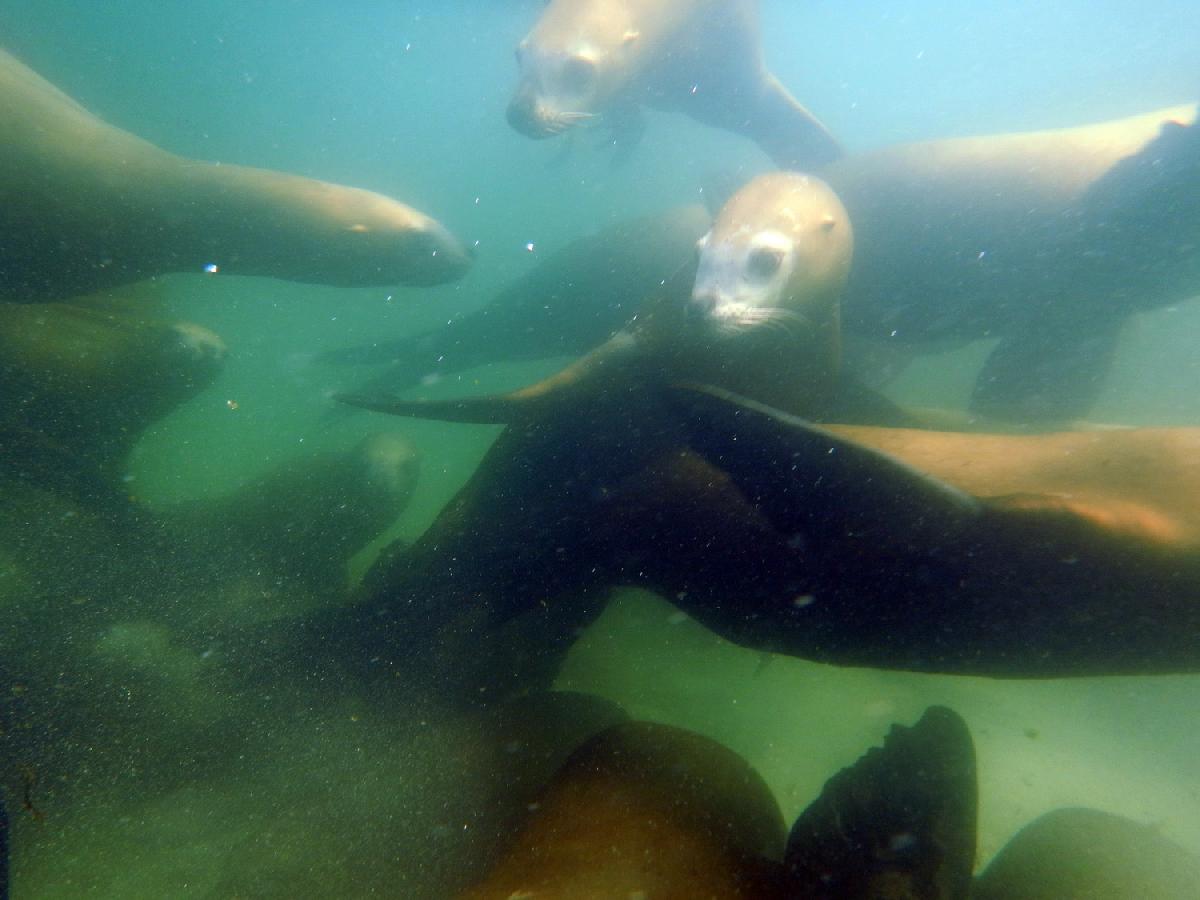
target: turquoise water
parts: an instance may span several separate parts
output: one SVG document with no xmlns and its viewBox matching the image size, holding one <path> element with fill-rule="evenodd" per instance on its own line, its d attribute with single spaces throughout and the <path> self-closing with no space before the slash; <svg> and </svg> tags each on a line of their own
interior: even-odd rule
<svg viewBox="0 0 1200 900">
<path fill-rule="evenodd" d="M 505 126 L 504 111 L 514 80 L 512 49 L 542 8 L 541 2 L 297 2 L 97 3 L 8 0 L 0 5 L 0 44 L 107 121 L 185 156 L 284 170 L 378 190 L 425 210 L 479 250 L 478 263 L 460 282 L 435 288 L 341 289 L 258 279 L 178 275 L 166 279 L 169 309 L 224 336 L 231 354 L 217 384 L 152 427 L 135 450 L 127 477 L 133 493 L 150 504 L 221 495 L 274 465 L 388 427 L 406 434 L 424 454 L 416 496 L 401 518 L 353 562 L 355 575 L 390 538 L 416 538 L 469 475 L 496 429 L 356 416 L 328 426 L 329 395 L 371 371 L 313 365 L 317 352 L 426 329 L 479 306 L 550 253 L 601 225 L 695 199 L 714 173 L 763 171 L 768 162 L 749 142 L 655 113 L 633 160 L 614 169 L 605 148 L 532 143 Z M 284 695 L 215 682 L 172 629 L 190 620 L 186 608 L 110 623 L 90 645 L 72 640 L 73 611 L 26 613 L 19 584 L 0 594 L 40 682 L 12 684 L 0 776 L 13 808 L 14 897 L 439 897 L 471 869 L 476 806 L 495 789 L 487 725 L 429 704 L 402 685 L 392 697 L 360 693 L 349 680 L 298 680 Z M 559 685 L 604 694 L 636 715 L 702 730 L 743 754 L 763 773 L 790 821 L 834 770 L 853 761 L 895 721 L 912 721 L 929 703 L 948 703 L 969 720 L 980 752 L 980 860 L 987 860 L 1021 824 L 1058 805 L 1089 805 L 1153 824 L 1178 843 L 1200 853 L 1200 730 L 1193 677 L 1086 679 L 1061 682 L 1004 682 L 831 668 L 733 648 L 646 594 L 624 594 L 574 649 Z M 1083 123 L 1192 100 L 1200 88 L 1195 53 L 1200 7 L 1190 3 L 1076 3 L 920 5 L 765 2 L 765 53 L 774 72 L 854 151 L 903 140 Z M 1200 424 L 1199 301 L 1135 318 L 1093 418 L 1129 424 Z M 892 388 L 898 398 L 925 405 L 962 405 L 984 347 L 922 359 Z M 563 363 L 551 361 L 467 371 L 457 383 L 481 390 L 526 383 Z M 255 604 L 254 596 L 191 596 L 198 609 Z M 57 671 L 89 671 L 93 680 L 55 694 Z M 15 803 L 32 768 L 37 817 Z M 156 594 L 154 573 L 146 573 L 144 602 Z"/>
</svg>

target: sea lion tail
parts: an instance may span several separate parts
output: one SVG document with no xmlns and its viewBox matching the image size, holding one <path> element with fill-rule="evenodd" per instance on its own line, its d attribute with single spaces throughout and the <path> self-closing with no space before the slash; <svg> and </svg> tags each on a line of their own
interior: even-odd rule
<svg viewBox="0 0 1200 900">
<path fill-rule="evenodd" d="M 967 726 L 953 710 L 934 705 L 912 726 L 893 725 L 881 748 L 870 749 L 862 758 L 827 781 L 819 797 L 801 815 L 790 832 L 784 861 L 793 882 L 791 895 L 809 897 L 907 896 L 943 900 L 966 900 L 970 892 L 976 845 L 977 790 L 974 746 Z"/>
</svg>

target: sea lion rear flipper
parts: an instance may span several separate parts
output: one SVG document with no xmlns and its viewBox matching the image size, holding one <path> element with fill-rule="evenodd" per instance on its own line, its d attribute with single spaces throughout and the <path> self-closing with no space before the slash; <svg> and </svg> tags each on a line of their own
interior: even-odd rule
<svg viewBox="0 0 1200 900">
<path fill-rule="evenodd" d="M 1086 326 L 1057 317 L 1052 321 L 1037 319 L 1019 331 L 1002 339 L 989 356 L 977 378 L 971 401 L 972 411 L 997 420 L 1019 423 L 1062 422 L 1084 418 L 1100 393 L 1115 353 L 1122 323 L 1121 317 L 1093 316 Z"/>
<path fill-rule="evenodd" d="M 680 410 L 690 447 L 726 473 L 782 534 L 804 533 L 814 517 L 825 518 L 864 539 L 934 546 L 942 542 L 946 535 L 976 518 L 983 507 L 977 499 L 885 453 L 766 406 L 713 387 L 678 387 L 669 392 Z"/>
<path fill-rule="evenodd" d="M 791 895 L 816 898 L 853 897 L 907 897 L 925 900 L 965 900 L 970 892 L 976 841 L 977 794 L 974 746 L 963 719 L 946 707 L 930 707 L 913 727 L 894 725 L 881 748 L 872 748 L 858 762 L 829 779 L 819 797 L 801 815 L 791 830 L 784 861 L 794 881 Z"/>
<path fill-rule="evenodd" d="M 1041 898 L 1087 897 L 1093 900 L 1184 900 L 1195 897 L 1200 879 L 1200 860 L 1163 836 L 1154 828 L 1090 808 L 1064 808 L 1047 813 L 1021 829 L 1011 841 L 999 852 L 976 882 L 973 900 L 1037 900 Z"/>
</svg>

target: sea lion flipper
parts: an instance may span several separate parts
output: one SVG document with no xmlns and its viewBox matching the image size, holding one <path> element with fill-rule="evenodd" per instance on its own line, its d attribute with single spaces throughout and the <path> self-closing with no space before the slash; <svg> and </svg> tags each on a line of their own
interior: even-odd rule
<svg viewBox="0 0 1200 900">
<path fill-rule="evenodd" d="M 383 395 L 339 394 L 334 399 L 351 406 L 396 415 L 477 424 L 506 424 L 554 414 L 558 408 L 586 399 L 587 394 L 597 383 L 610 390 L 615 384 L 610 372 L 626 363 L 630 364 L 626 373 L 631 380 L 637 380 L 636 359 L 639 352 L 636 339 L 631 333 L 620 332 L 603 345 L 552 376 L 513 392 L 445 400 L 405 399 Z"/>
<path fill-rule="evenodd" d="M 844 155 L 841 145 L 820 120 L 794 98 L 774 76 L 766 75 L 756 114 L 748 122 L 752 137 L 777 166 L 783 169 L 809 171 L 836 161 Z"/>
<path fill-rule="evenodd" d="M 977 791 L 974 746 L 965 722 L 950 708 L 931 706 L 913 727 L 894 725 L 881 747 L 870 750 L 858 762 L 829 779 L 818 798 L 801 815 L 791 830 L 784 860 L 794 881 L 792 895 L 808 897 L 881 896 L 870 889 L 888 886 L 886 895 L 965 900 L 970 891 L 976 844 Z"/>
<path fill-rule="evenodd" d="M 813 515 L 837 516 L 842 526 L 861 536 L 873 535 L 881 541 L 903 540 L 909 543 L 937 545 L 949 534 L 978 517 L 983 506 L 976 498 L 887 454 L 793 416 L 717 388 L 678 385 L 668 393 L 682 413 L 690 447 L 726 473 L 783 534 L 802 533 Z"/>
<path fill-rule="evenodd" d="M 1100 393 L 1115 355 L 1123 319 L 1118 316 L 1092 315 L 1085 328 L 1079 321 L 1061 321 L 1059 316 L 1035 319 L 1025 327 L 1003 338 L 989 355 L 977 377 L 971 400 L 971 411 L 1000 421 L 1041 423 L 1070 421 L 1084 417 Z"/>
</svg>

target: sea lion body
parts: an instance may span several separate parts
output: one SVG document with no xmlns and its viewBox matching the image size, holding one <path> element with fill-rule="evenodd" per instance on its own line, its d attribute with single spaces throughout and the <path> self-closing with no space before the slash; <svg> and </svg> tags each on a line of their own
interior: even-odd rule
<svg viewBox="0 0 1200 900">
<path fill-rule="evenodd" d="M 0 129 L 6 137 L 0 156 L 0 239 L 5 247 L 5 265 L 0 271 L 0 299 L 19 301 L 53 300 L 88 293 L 170 271 L 202 272 L 210 265 L 225 273 L 259 275 L 348 286 L 397 283 L 434 284 L 460 276 L 470 261 L 467 253 L 442 225 L 420 212 L 383 195 L 273 171 L 194 161 L 170 154 L 133 135 L 102 122 L 13 57 L 0 51 Z"/>
<path fill-rule="evenodd" d="M 1018 421 L 1065 420 L 1082 416 L 1102 383 L 1120 325 L 1129 313 L 1187 299 L 1200 288 L 1200 135 L 1193 104 L 1078 128 L 922 142 L 846 157 L 820 171 L 844 205 L 857 243 L 841 306 L 845 333 L 909 349 L 987 338 L 1001 339 L 977 380 L 973 405 L 977 412 Z M 772 220 L 793 196 L 762 189 L 781 176 L 769 174 L 751 182 L 729 200 L 742 211 L 742 230 L 707 242 L 702 251 L 702 273 L 710 257 L 731 256 L 773 229 Z M 740 280 L 761 293 L 766 287 L 744 268 Z"/>
<path fill-rule="evenodd" d="M 824 164 L 841 154 L 832 136 L 768 73 L 762 60 L 757 3 L 750 0 L 553 0 L 516 50 L 521 79 L 508 109 L 508 121 L 520 132 L 535 139 L 552 136 L 599 115 L 627 124 L 640 104 L 689 115 L 700 122 L 739 133 L 756 141 L 778 166 L 788 168 Z"/>
<path fill-rule="evenodd" d="M 1197 290 L 1200 263 L 1193 263 L 1190 273 L 1162 272 L 1148 260 L 1137 258 L 1147 247 L 1124 232 L 1107 234 L 1103 219 L 1139 200 L 1133 184 L 1124 196 L 1098 197 L 1106 179 L 1122 161 L 1139 157 L 1169 128 L 1194 125 L 1198 108 L 1193 103 L 1083 127 L 921 142 L 850 156 L 823 169 L 821 173 L 846 206 L 860 242 L 845 294 L 844 322 L 848 331 L 885 340 L 910 341 L 996 337 L 1049 312 L 1048 305 L 1075 318 L 1161 305 L 1179 299 L 1179 287 Z M 1145 229 L 1175 244 L 1200 235 L 1200 223 L 1193 221 L 1190 236 L 1163 230 L 1168 210 L 1142 207 L 1135 210 Z M 1182 282 L 1169 296 L 1157 296 L 1147 291 L 1164 274 Z M 1176 200 L 1187 203 L 1187 194 L 1176 193 Z M 1113 280 L 1116 269 L 1127 277 Z"/>
</svg>

